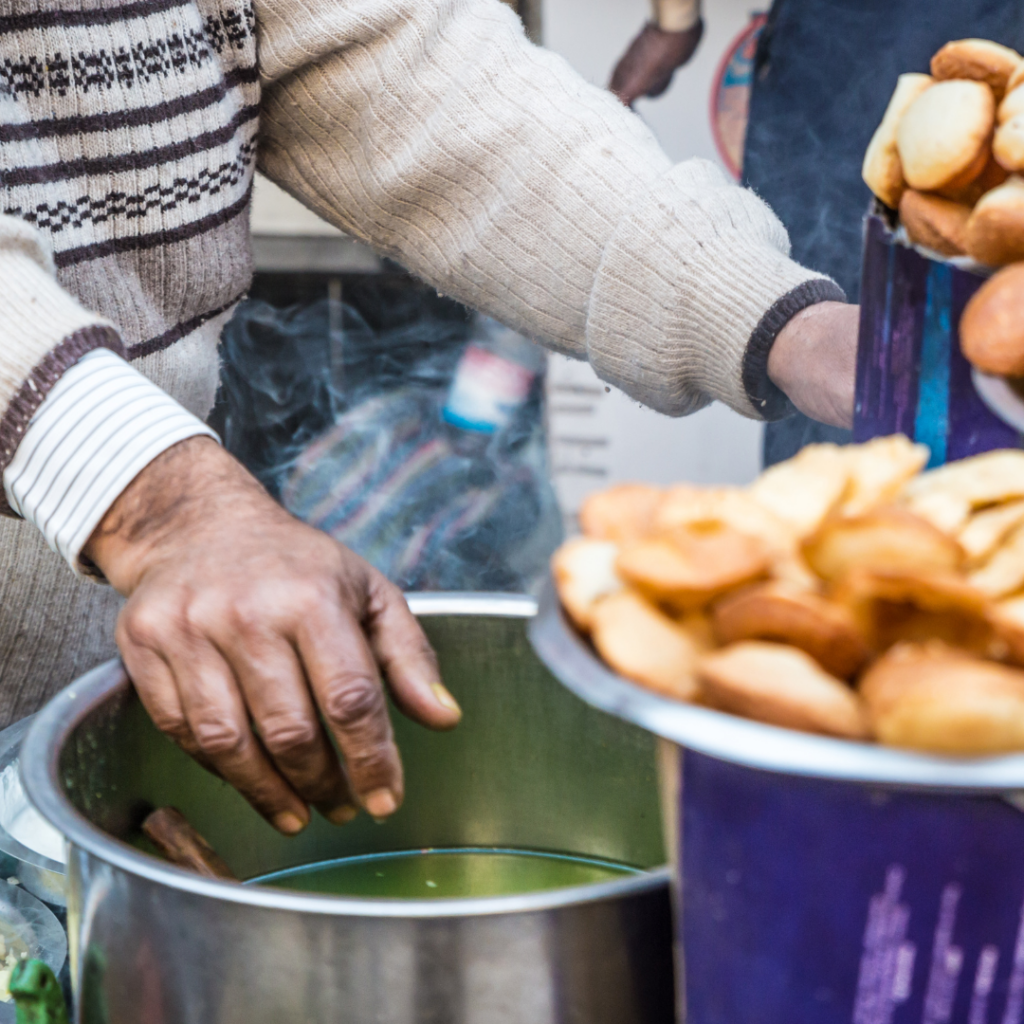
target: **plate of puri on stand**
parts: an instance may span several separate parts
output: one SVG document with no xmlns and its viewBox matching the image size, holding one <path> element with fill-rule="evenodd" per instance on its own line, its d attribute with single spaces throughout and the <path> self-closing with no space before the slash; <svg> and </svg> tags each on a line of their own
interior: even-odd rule
<svg viewBox="0 0 1024 1024">
<path fill-rule="evenodd" d="M 941 980 L 946 999 L 992 1001 L 1000 1012 L 1024 980 L 1020 937 L 1024 930 L 1024 696 L 1024 452 L 1004 448 L 928 470 L 929 450 L 901 434 L 848 446 L 812 445 L 744 487 L 621 485 L 591 496 L 580 510 L 580 532 L 553 555 L 552 576 L 530 635 L 537 653 L 561 682 L 591 704 L 659 735 L 663 817 L 672 858 L 678 990 L 689 1021 L 878 1021 L 870 1013 L 932 998 Z"/>
</svg>

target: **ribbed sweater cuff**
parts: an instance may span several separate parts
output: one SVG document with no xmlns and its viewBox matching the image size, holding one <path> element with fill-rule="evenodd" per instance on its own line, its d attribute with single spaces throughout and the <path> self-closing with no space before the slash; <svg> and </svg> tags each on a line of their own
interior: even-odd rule
<svg viewBox="0 0 1024 1024">
<path fill-rule="evenodd" d="M 811 305 L 828 301 L 846 302 L 846 294 L 832 279 L 818 278 L 803 282 L 778 299 L 764 314 L 752 333 L 743 359 L 742 380 L 746 394 L 751 404 L 764 420 L 778 420 L 794 413 L 795 409 L 787 397 L 768 377 L 767 365 L 771 349 L 778 335 L 795 315 Z"/>
<path fill-rule="evenodd" d="M 53 387 L 66 371 L 90 351 L 99 348 L 106 348 L 119 355 L 125 355 L 125 347 L 118 333 L 112 327 L 97 325 L 77 330 L 59 342 L 32 370 L 8 405 L 0 421 L 0 476 L 4 472 L 11 461 L 34 415 Z M 0 495 L 0 512 L 12 512 L 4 496 Z"/>
<path fill-rule="evenodd" d="M 8 467 L 34 414 L 62 375 L 88 352 L 99 347 L 123 353 L 125 348 L 115 327 L 81 305 L 54 280 L 52 262 L 37 233 L 21 219 L 0 215 L 0 475 Z M 11 511 L 0 497 L 0 513 Z"/>
<path fill-rule="evenodd" d="M 644 404 L 669 415 L 687 415 L 718 398 L 743 415 L 761 419 L 764 409 L 752 402 L 744 382 L 746 356 L 752 337 L 771 309 L 810 282 L 828 281 L 788 258 L 788 239 L 780 222 L 757 196 L 728 182 L 720 170 L 706 161 L 694 160 L 676 166 L 640 196 L 607 243 L 591 295 L 587 328 L 587 352 L 598 375 Z"/>
</svg>

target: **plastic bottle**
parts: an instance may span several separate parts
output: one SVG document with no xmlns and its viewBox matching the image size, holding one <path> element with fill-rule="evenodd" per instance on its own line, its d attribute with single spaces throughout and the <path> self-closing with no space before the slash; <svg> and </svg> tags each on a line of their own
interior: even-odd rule
<svg viewBox="0 0 1024 1024">
<path fill-rule="evenodd" d="M 544 368 L 545 358 L 542 350 L 523 336 L 491 319 L 478 314 L 472 337 L 457 365 L 442 413 L 442 419 L 453 428 L 452 439 L 460 451 L 485 447 L 490 438 L 505 427 L 529 398 L 534 381 Z"/>
</svg>

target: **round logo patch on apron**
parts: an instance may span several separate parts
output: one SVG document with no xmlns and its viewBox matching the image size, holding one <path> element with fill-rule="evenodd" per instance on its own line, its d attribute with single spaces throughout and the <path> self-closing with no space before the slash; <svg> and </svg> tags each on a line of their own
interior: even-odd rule
<svg viewBox="0 0 1024 1024">
<path fill-rule="evenodd" d="M 711 92 L 711 108 L 710 113 L 712 132 L 719 155 L 731 174 L 738 180 L 741 176 L 755 55 L 760 34 L 767 20 L 767 13 L 758 13 L 751 16 L 750 22 L 731 44 L 720 62 Z"/>
</svg>

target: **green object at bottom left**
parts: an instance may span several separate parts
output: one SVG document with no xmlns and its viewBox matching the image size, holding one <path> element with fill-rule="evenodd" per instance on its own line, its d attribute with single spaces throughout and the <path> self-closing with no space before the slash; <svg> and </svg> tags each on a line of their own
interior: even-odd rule
<svg viewBox="0 0 1024 1024">
<path fill-rule="evenodd" d="M 9 988 L 16 1005 L 16 1024 L 68 1024 L 68 1014 L 61 986 L 51 969 L 40 960 L 28 959 L 18 963 L 12 972 Z"/>
</svg>

